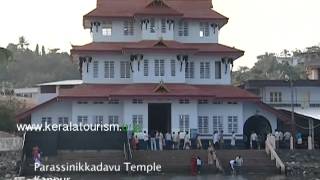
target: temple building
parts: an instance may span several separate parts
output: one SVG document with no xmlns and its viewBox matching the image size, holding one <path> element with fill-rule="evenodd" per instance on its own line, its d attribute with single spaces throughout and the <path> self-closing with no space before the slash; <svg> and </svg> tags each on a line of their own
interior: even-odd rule
<svg viewBox="0 0 320 180">
<path fill-rule="evenodd" d="M 235 132 L 240 141 L 254 131 L 262 135 L 274 131 L 277 127 L 277 120 L 288 121 L 287 117 L 261 101 L 260 97 L 250 92 L 231 85 L 231 74 L 234 62 L 243 55 L 244 51 L 228 46 L 219 43 L 219 33 L 228 22 L 228 18 L 214 11 L 211 0 L 97 0 L 97 8 L 83 16 L 83 26 L 91 32 L 93 42 L 80 46 L 73 46 L 71 52 L 73 62 L 79 64 L 79 69 L 82 76 L 82 83 L 69 88 L 60 89 L 58 94 L 51 99 L 17 116 L 18 121 L 36 124 L 45 123 L 116 123 L 122 125 L 126 125 L 130 128 L 137 127 L 142 131 L 158 130 L 162 132 L 181 132 L 181 138 L 185 132 L 197 132 L 204 139 L 211 139 L 213 132 L 223 130 L 226 139 L 231 138 L 231 133 Z"/>
</svg>

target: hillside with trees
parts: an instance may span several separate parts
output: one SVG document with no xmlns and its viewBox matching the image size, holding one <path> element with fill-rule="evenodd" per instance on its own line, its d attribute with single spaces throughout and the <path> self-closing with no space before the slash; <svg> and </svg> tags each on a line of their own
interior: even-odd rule
<svg viewBox="0 0 320 180">
<path fill-rule="evenodd" d="M 77 65 L 71 62 L 69 54 L 65 52 L 59 52 L 59 49 L 53 49 L 47 50 L 45 46 L 41 46 L 37 45 L 35 49 L 31 50 L 28 48 L 29 44 L 24 37 L 20 37 L 17 44 L 11 43 L 5 48 L 0 48 L 0 84 L 10 84 L 14 87 L 31 87 L 39 83 L 62 80 L 71 79 L 80 79 L 80 76 Z"/>
</svg>

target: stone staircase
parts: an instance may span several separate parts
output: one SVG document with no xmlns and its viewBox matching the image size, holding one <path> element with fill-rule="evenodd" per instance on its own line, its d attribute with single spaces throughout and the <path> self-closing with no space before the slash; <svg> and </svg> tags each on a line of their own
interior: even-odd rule
<svg viewBox="0 0 320 180">
<path fill-rule="evenodd" d="M 229 164 L 230 160 L 235 159 L 236 156 L 239 155 L 243 157 L 244 163 L 241 169 L 241 173 L 244 174 L 279 174 L 280 172 L 276 167 L 274 161 L 271 161 L 264 150 L 217 150 L 216 153 L 219 160 L 224 170 L 227 174 L 231 172 L 230 170 L 230 166 Z"/>
<path fill-rule="evenodd" d="M 165 173 L 190 173 L 191 171 L 191 159 L 193 154 L 194 154 L 201 157 L 200 158 L 204 161 L 204 165 L 202 168 L 201 173 L 218 173 L 218 169 L 213 166 L 208 166 L 208 161 L 207 163 L 208 158 L 206 150 L 177 150 L 171 151 L 134 151 L 133 154 L 133 158 L 132 162 L 138 164 L 150 164 L 155 162 L 156 164 L 160 164 L 162 168 L 162 172 Z"/>
</svg>

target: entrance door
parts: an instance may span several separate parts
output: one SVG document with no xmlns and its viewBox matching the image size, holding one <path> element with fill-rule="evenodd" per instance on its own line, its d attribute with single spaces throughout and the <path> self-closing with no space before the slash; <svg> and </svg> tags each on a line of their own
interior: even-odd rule
<svg viewBox="0 0 320 180">
<path fill-rule="evenodd" d="M 165 133 L 169 131 L 171 131 L 171 104 L 165 103 L 152 103 L 148 105 L 148 128 L 149 132 L 157 130 L 163 133 Z"/>
<path fill-rule="evenodd" d="M 267 134 L 271 133 L 272 131 L 271 126 L 269 122 L 265 117 L 257 115 L 258 116 L 253 116 L 248 119 L 245 123 L 243 129 L 244 136 L 246 136 L 246 145 L 249 149 L 250 145 L 250 136 L 252 132 L 254 132 L 260 137 L 260 141 L 262 142 L 266 142 L 265 141 Z M 261 146 L 264 147 L 264 143 L 262 143 L 261 142 Z"/>
</svg>

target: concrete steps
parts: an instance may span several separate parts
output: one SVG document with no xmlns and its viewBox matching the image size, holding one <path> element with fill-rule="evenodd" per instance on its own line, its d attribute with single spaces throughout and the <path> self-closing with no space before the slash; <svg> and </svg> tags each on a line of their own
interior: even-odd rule
<svg viewBox="0 0 320 180">
<path fill-rule="evenodd" d="M 134 151 L 133 154 L 133 163 L 140 164 L 146 164 L 153 163 L 160 164 L 164 173 L 190 173 L 191 167 L 191 159 L 194 154 L 200 157 L 205 165 L 202 168 L 201 173 L 216 173 L 219 171 L 213 166 L 209 166 L 207 160 L 208 160 L 207 151 L 205 150 L 178 150 L 170 151 L 172 150 L 168 151 Z"/>
<path fill-rule="evenodd" d="M 241 173 L 246 174 L 269 174 L 267 173 L 275 174 L 279 173 L 279 171 L 275 166 L 275 162 L 270 160 L 264 150 L 217 150 L 216 154 L 225 171 L 225 173 L 230 173 L 230 166 L 229 164 L 230 160 L 235 159 L 236 156 L 239 155 L 243 157 L 244 163 L 241 169 Z"/>
</svg>

